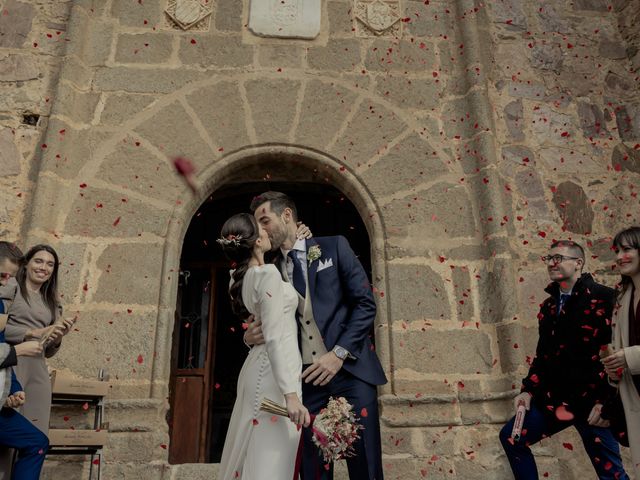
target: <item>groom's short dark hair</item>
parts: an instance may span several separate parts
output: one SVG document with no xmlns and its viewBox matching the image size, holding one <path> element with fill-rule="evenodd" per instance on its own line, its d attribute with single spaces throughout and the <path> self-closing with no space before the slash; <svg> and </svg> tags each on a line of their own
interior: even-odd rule
<svg viewBox="0 0 640 480">
<path fill-rule="evenodd" d="M 267 191 L 253 198 L 250 207 L 251 212 L 254 214 L 258 207 L 266 202 L 270 202 L 271 209 L 278 215 L 282 214 L 285 208 L 291 209 L 294 221 L 298 221 L 297 209 L 293 200 L 287 195 L 281 192 L 271 191 Z"/>
</svg>

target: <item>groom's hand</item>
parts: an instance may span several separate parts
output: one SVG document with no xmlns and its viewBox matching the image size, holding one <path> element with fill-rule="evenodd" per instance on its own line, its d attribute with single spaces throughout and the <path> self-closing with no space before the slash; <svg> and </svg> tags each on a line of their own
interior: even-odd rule
<svg viewBox="0 0 640 480">
<path fill-rule="evenodd" d="M 246 345 L 250 347 L 257 345 L 264 344 L 265 342 L 263 334 L 260 320 L 255 320 L 254 315 L 250 315 L 247 320 L 247 328 L 243 335 L 243 339 Z"/>
<path fill-rule="evenodd" d="M 313 382 L 313 386 L 323 386 L 331 381 L 342 367 L 344 362 L 331 351 L 330 351 L 319 358 L 302 373 L 302 377 L 307 384 Z"/>
</svg>

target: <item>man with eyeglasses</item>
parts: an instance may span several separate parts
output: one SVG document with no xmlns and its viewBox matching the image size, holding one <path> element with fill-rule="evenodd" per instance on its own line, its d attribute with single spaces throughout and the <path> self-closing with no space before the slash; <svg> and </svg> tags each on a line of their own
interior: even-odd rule
<svg viewBox="0 0 640 480">
<path fill-rule="evenodd" d="M 547 255 L 542 258 L 546 265 L 551 282 L 545 290 L 549 295 L 542 304 L 538 315 L 539 325 L 539 338 L 535 356 L 519 393 L 514 400 L 514 408 L 524 404 L 526 412 L 521 435 L 512 437 L 515 416 L 501 429 L 500 438 L 516 480 L 538 479 L 538 472 L 530 446 L 572 425 L 576 428 L 599 479 L 623 480 L 629 478 L 624 470 L 618 444 L 608 427 L 608 422 L 600 417 L 602 406 L 612 393 L 599 358 L 599 351 L 611 341 L 611 320 L 615 299 L 615 291 L 594 281 L 590 274 L 582 272 L 585 262 L 584 249 L 573 241 L 561 240 L 553 243 Z"/>
</svg>

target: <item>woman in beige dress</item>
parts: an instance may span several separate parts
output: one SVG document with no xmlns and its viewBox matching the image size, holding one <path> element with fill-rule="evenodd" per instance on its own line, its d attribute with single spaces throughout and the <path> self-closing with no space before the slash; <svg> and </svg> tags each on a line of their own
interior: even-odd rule
<svg viewBox="0 0 640 480">
<path fill-rule="evenodd" d="M 617 264 L 619 272 L 622 276 L 621 287 L 618 297 L 618 305 L 614 312 L 612 342 L 614 353 L 603 359 L 606 371 L 612 381 L 618 384 L 620 395 L 624 409 L 627 427 L 628 439 L 636 478 L 640 480 L 640 291 L 640 227 L 636 226 L 624 230 L 616 235 L 613 244 L 617 254 Z"/>
<path fill-rule="evenodd" d="M 70 331 L 74 321 L 61 319 L 56 323 L 53 329 L 49 329 L 60 316 L 60 308 L 57 290 L 59 259 L 54 249 L 47 245 L 36 245 L 28 251 L 16 277 L 15 282 L 11 282 L 1 295 L 11 302 L 8 312 L 8 319 L 5 331 L 6 341 L 14 345 L 31 340 L 42 340 L 48 335 L 46 346 L 42 356 L 21 358 L 15 369 L 16 376 L 22 385 L 26 395 L 27 401 L 22 408 L 21 413 L 44 433 L 48 434 L 51 400 L 51 386 L 45 358 L 53 356 L 60 348 L 62 337 Z"/>
</svg>

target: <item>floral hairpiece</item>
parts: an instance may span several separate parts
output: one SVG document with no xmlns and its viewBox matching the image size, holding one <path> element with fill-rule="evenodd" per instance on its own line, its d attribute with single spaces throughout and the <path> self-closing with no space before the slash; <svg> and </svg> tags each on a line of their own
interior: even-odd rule
<svg viewBox="0 0 640 480">
<path fill-rule="evenodd" d="M 227 246 L 232 244 L 236 247 L 240 246 L 240 241 L 244 238 L 240 235 L 234 235 L 230 234 L 225 237 L 222 237 L 216 240 L 219 244 L 223 246 Z"/>
</svg>

